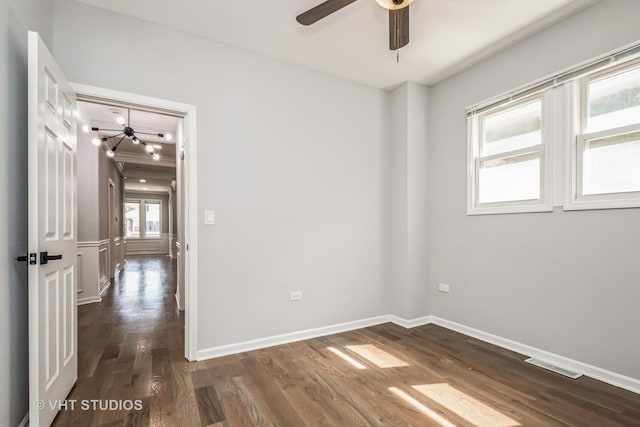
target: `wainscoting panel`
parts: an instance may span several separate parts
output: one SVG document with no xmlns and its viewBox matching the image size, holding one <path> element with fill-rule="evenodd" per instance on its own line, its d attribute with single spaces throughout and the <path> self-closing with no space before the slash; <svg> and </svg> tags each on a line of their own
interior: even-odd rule
<svg viewBox="0 0 640 427">
<path fill-rule="evenodd" d="M 120 256 L 119 261 L 121 270 L 125 270 L 125 263 L 126 253 L 127 243 L 126 239 L 123 238 L 121 241 L 121 245 Z"/>
<path fill-rule="evenodd" d="M 121 261 L 122 257 L 122 244 L 121 237 L 118 236 L 114 238 L 115 254 L 114 253 L 115 259 L 115 275 L 117 275 L 120 271 L 122 269 L 122 265 Z"/>
<path fill-rule="evenodd" d="M 101 242 L 94 242 L 89 241 L 85 242 L 78 242 L 77 247 L 77 269 L 78 277 L 77 284 L 78 290 L 77 304 L 80 305 L 97 302 L 101 302 L 100 293 L 100 260 L 99 251 Z"/>
<path fill-rule="evenodd" d="M 169 255 L 169 233 L 162 233 L 159 239 L 136 239 L 130 238 L 127 240 L 126 251 L 126 255 Z"/>
<path fill-rule="evenodd" d="M 99 251 L 99 278 L 100 276 L 99 285 L 99 294 L 103 293 L 110 283 L 109 264 L 109 238 L 100 242 Z"/>
<path fill-rule="evenodd" d="M 176 234 L 171 234 L 173 235 L 169 235 L 169 256 L 172 258 L 176 258 L 177 256 L 176 252 L 177 236 Z"/>
</svg>

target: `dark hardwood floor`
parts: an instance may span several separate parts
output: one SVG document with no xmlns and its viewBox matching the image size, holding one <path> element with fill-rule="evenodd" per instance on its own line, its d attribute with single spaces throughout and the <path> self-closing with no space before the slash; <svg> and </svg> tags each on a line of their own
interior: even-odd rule
<svg viewBox="0 0 640 427">
<path fill-rule="evenodd" d="M 126 269 L 107 292 L 102 303 L 79 307 L 79 380 L 68 399 L 140 399 L 142 410 L 82 411 L 78 403 L 75 410 L 62 411 L 54 422 L 56 426 L 417 426 L 479 426 L 483 427 L 530 426 L 640 426 L 640 396 L 586 377 L 572 380 L 525 363 L 523 356 L 433 325 L 408 330 L 389 324 L 207 361 L 187 362 L 183 357 L 183 317 L 175 309 L 175 264 L 167 257 L 128 258 Z"/>
</svg>

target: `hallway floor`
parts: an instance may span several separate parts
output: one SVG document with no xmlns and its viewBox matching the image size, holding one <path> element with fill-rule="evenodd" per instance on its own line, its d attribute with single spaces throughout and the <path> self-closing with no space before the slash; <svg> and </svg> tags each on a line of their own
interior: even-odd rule
<svg viewBox="0 0 640 427">
<path fill-rule="evenodd" d="M 184 407 L 184 397 L 188 395 L 184 381 L 189 363 L 184 358 L 184 316 L 176 308 L 176 261 L 166 256 L 136 256 L 127 258 L 125 270 L 119 274 L 114 283 L 104 294 L 102 303 L 83 305 L 78 308 L 78 380 L 68 399 L 91 399 L 142 400 L 142 411 L 111 410 L 107 411 L 80 410 L 78 403 L 74 411 L 60 411 L 54 426 L 143 425 L 174 426 L 177 414 L 182 418 L 199 417 L 193 398 L 190 406 Z M 181 398 L 179 411 L 175 399 L 176 395 Z"/>
<path fill-rule="evenodd" d="M 325 426 L 345 427 L 354 426 L 478 426 L 485 427 L 536 426 L 640 426 L 640 396 L 587 377 L 572 380 L 525 363 L 523 356 L 434 325 L 427 325 L 407 330 L 390 323 L 348 332 L 200 362 L 187 362 L 184 358 L 183 316 L 175 310 L 175 263 L 167 257 L 136 257 L 127 259 L 126 269 L 106 292 L 102 303 L 79 307 L 79 380 L 68 399 L 141 400 L 142 410 L 81 410 L 79 403 L 75 410 L 62 411 L 54 422 L 55 426 L 214 426 L 219 427 L 280 426 L 284 427 Z"/>
</svg>

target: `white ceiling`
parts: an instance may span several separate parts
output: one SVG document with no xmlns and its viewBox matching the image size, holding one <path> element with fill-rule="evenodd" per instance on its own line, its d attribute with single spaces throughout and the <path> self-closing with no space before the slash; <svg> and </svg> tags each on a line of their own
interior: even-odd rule
<svg viewBox="0 0 640 427">
<path fill-rule="evenodd" d="M 88 4 L 199 35 L 225 44 L 294 63 L 351 80 L 381 88 L 392 88 L 407 80 L 427 84 L 433 84 L 560 19 L 595 0 L 416 0 L 411 6 L 411 43 L 400 51 L 400 63 L 396 63 L 396 55 L 388 49 L 388 12 L 379 6 L 375 0 L 360 0 L 309 27 L 302 26 L 294 20 L 297 15 L 318 4 L 324 0 L 279 0 L 275 1 L 255 0 L 234 1 L 210 0 L 78 0 Z"/>
<path fill-rule="evenodd" d="M 138 134 L 141 140 L 151 143 L 156 147 L 156 152 L 164 159 L 174 159 L 173 166 L 166 166 L 143 164 L 135 162 L 121 162 L 123 167 L 125 179 L 125 186 L 126 190 L 140 191 L 167 192 L 172 181 L 176 179 L 175 159 L 176 153 L 175 137 L 179 118 L 145 111 L 129 110 L 125 108 L 80 101 L 78 105 L 79 120 L 81 125 L 85 124 L 103 129 L 117 129 L 117 131 L 100 131 L 99 136 L 108 136 L 120 133 L 123 126 L 116 123 L 116 117 L 120 115 L 130 119 L 129 125 L 138 132 L 161 133 L 171 133 L 173 137 L 171 141 L 155 136 Z M 127 139 L 118 148 L 118 153 L 125 153 L 147 158 L 148 154 L 141 144 L 136 145 Z M 109 140 L 108 145 L 113 146 L 113 140 Z M 146 183 L 140 183 L 139 179 L 145 179 Z"/>
<path fill-rule="evenodd" d="M 128 112 L 130 112 L 130 126 L 137 130 L 143 131 L 149 131 L 153 133 L 171 133 L 175 136 L 179 118 L 161 114 L 118 107 L 81 101 L 77 103 L 80 116 L 80 122 L 89 124 L 96 122 L 102 125 L 110 123 L 112 129 L 118 129 L 123 127 L 116 122 L 116 117 L 120 115 L 127 119 L 128 117 Z"/>
</svg>

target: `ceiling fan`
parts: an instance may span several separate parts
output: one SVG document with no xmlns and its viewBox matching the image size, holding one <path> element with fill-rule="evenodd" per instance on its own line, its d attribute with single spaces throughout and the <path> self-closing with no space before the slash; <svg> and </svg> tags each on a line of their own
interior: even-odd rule
<svg viewBox="0 0 640 427">
<path fill-rule="evenodd" d="M 389 10 L 389 48 L 394 51 L 405 46 L 409 43 L 409 6 L 414 0 L 376 0 L 377 3 L 384 8 Z M 356 1 L 357 0 L 328 0 L 315 7 L 297 16 L 296 19 L 301 25 L 310 25 Z"/>
</svg>

